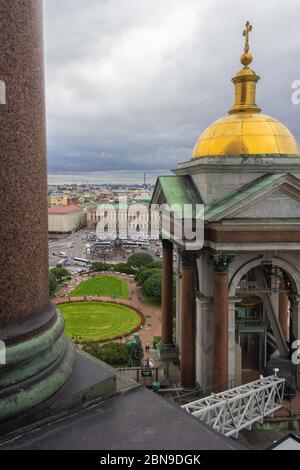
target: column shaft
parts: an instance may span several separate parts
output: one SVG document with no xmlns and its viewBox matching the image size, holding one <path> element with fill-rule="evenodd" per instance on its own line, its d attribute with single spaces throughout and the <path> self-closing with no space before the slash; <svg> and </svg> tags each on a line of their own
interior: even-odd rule
<svg viewBox="0 0 300 470">
<path fill-rule="evenodd" d="M 195 350 L 196 322 L 195 283 L 195 257 L 187 253 L 183 255 L 182 276 L 181 312 L 181 347 L 180 352 L 181 384 L 183 388 L 190 389 L 195 386 Z"/>
<path fill-rule="evenodd" d="M 161 342 L 165 345 L 173 345 L 173 247 L 172 243 L 167 240 L 163 240 L 163 268 L 162 291 L 162 337 Z"/>
<path fill-rule="evenodd" d="M 279 322 L 285 339 L 288 340 L 288 336 L 289 334 L 288 330 L 289 308 L 289 301 L 288 296 L 286 292 L 279 292 Z M 285 284 L 283 279 L 281 279 L 280 284 L 280 288 L 285 288 Z"/>
<path fill-rule="evenodd" d="M 0 79 L 6 84 L 6 97 L 5 104 L 0 104 L 0 162 L 0 196 L 1 206 L 0 229 L 0 309 L 0 321 L 1 339 L 8 343 L 16 338 L 26 337 L 34 329 L 38 331 L 43 329 L 53 320 L 54 310 L 49 308 L 48 279 L 48 236 L 46 146 L 44 86 L 43 33 L 42 0 L 0 0 Z"/>
<path fill-rule="evenodd" d="M 5 363 L 0 365 L 0 422 L 16 417 L 47 400 L 58 392 L 70 377 L 75 359 L 74 347 L 64 335 L 64 321 L 49 300 L 47 181 L 43 51 L 43 23 L 42 0 L 0 0 L 0 82 L 1 86 L 0 107 L 0 202 L 1 206 L 0 229 L 0 341 L 5 343 Z"/>
<path fill-rule="evenodd" d="M 213 379 L 214 391 L 217 392 L 228 389 L 228 330 L 229 326 L 228 309 L 228 276 L 227 272 L 223 273 L 218 272 L 214 272 L 214 284 L 213 305 L 214 327 L 213 368 Z"/>
</svg>

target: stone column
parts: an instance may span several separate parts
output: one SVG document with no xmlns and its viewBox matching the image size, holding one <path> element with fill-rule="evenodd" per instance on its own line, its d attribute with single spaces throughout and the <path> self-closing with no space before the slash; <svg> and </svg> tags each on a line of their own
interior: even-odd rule
<svg viewBox="0 0 300 470">
<path fill-rule="evenodd" d="M 162 240 L 163 248 L 163 268 L 162 291 L 162 339 L 161 341 L 163 345 L 173 345 L 173 244 L 168 240 Z"/>
<path fill-rule="evenodd" d="M 0 369 L 0 420 L 15 416 L 47 399 L 61 387 L 70 374 L 74 358 L 74 351 L 63 335 L 63 322 L 49 300 L 48 277 L 48 233 L 45 117 L 42 0 L 0 0 L 0 82 L 5 83 L 5 96 L 2 95 L 0 106 L 0 202 L 1 206 L 0 229 L 0 338 L 6 345 L 7 364 Z"/>
<path fill-rule="evenodd" d="M 236 359 L 237 349 L 238 345 L 236 343 L 236 309 L 237 305 L 241 302 L 241 299 L 233 297 L 228 299 L 228 380 L 230 388 L 241 385 L 235 381 L 236 377 L 237 368 Z"/>
<path fill-rule="evenodd" d="M 289 311 L 289 300 L 288 296 L 286 292 L 279 292 L 278 301 L 279 321 L 282 331 L 285 340 L 288 340 L 289 333 L 288 329 Z M 285 288 L 285 284 L 284 279 L 280 279 L 280 289 L 284 289 Z"/>
<path fill-rule="evenodd" d="M 300 349 L 300 344 L 297 343 L 300 341 L 300 297 L 294 294 L 291 298 L 291 310 L 292 328 L 291 335 L 290 335 L 293 340 L 292 351 L 292 357 L 293 361 L 297 366 L 297 384 L 299 390 L 300 388 L 300 357 L 299 353 Z"/>
<path fill-rule="evenodd" d="M 196 284 L 195 279 L 195 271 L 196 267 L 195 262 L 195 255 L 190 252 L 183 252 L 182 257 L 182 282 L 181 305 L 181 341 L 180 358 L 181 384 L 184 389 L 193 389 L 195 385 L 195 351 L 196 329 L 196 303 L 195 288 Z"/>
<path fill-rule="evenodd" d="M 201 384 L 202 389 L 205 391 L 211 390 L 212 384 L 212 344 L 213 336 L 212 309 L 212 300 L 203 296 L 197 296 L 196 301 L 196 379 L 197 383 Z"/>
<path fill-rule="evenodd" d="M 228 366 L 229 342 L 228 338 L 229 334 L 229 305 L 228 270 L 232 257 L 219 255 L 220 256 L 214 256 L 212 260 L 213 264 L 214 278 L 213 305 L 214 328 L 213 349 L 213 384 L 215 393 L 228 389 Z"/>
<path fill-rule="evenodd" d="M 158 353 L 161 360 L 170 360 L 177 359 L 177 353 L 173 339 L 173 284 L 174 280 L 173 259 L 173 243 L 168 240 L 162 240 L 163 248 L 163 268 L 162 291 L 162 334 L 161 341 L 158 345 Z"/>
<path fill-rule="evenodd" d="M 178 261 L 177 267 L 176 280 L 176 347 L 180 348 L 181 328 L 181 280 L 182 276 L 181 271 L 181 265 Z M 178 256 L 178 260 L 180 259 Z"/>
</svg>

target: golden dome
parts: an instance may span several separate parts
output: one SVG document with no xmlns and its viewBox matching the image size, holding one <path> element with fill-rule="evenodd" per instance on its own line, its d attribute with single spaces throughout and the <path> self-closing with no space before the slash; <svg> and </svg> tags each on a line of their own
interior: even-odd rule
<svg viewBox="0 0 300 470">
<path fill-rule="evenodd" d="M 253 30 L 248 21 L 243 34 L 246 38 L 244 52 L 241 58 L 241 63 L 245 66 L 236 75 L 232 80 L 235 86 L 235 105 L 228 111 L 229 115 L 222 118 L 215 122 L 204 131 L 200 137 L 193 151 L 193 158 L 199 158 L 216 156 L 249 155 L 299 155 L 300 153 L 296 140 L 288 129 L 281 123 L 277 120 L 269 116 L 262 114 L 260 109 L 256 104 L 255 100 L 256 90 L 256 85 L 260 78 L 256 73 L 247 66 L 252 62 L 252 57 L 249 53 L 249 32 Z"/>
<path fill-rule="evenodd" d="M 196 145 L 193 154 L 193 158 L 198 158 L 210 156 L 235 155 L 299 155 L 299 151 L 297 143 L 290 131 L 281 123 L 277 120 L 269 116 L 259 113 L 240 112 L 231 114 L 220 119 L 203 132 Z"/>
</svg>

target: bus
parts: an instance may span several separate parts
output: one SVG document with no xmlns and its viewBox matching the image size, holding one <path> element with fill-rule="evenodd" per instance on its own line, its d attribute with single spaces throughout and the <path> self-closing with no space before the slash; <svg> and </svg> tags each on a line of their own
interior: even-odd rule
<svg viewBox="0 0 300 470">
<path fill-rule="evenodd" d="M 67 253 L 63 252 L 59 252 L 59 256 L 62 258 L 67 258 Z"/>
<path fill-rule="evenodd" d="M 97 241 L 96 243 L 95 241 L 94 247 L 110 247 L 112 246 L 112 242 L 108 241 Z"/>
<path fill-rule="evenodd" d="M 81 258 L 72 258 L 75 262 L 81 265 L 83 265 L 87 267 L 91 267 L 92 266 L 92 262 L 89 260 Z"/>
</svg>

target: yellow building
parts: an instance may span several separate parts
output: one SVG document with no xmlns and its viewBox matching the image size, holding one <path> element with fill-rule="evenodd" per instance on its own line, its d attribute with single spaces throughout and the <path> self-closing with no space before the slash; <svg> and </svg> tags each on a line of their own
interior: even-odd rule
<svg viewBox="0 0 300 470">
<path fill-rule="evenodd" d="M 65 207 L 52 207 L 48 209 L 48 229 L 49 233 L 56 234 L 64 234 L 71 233 L 83 227 L 86 223 L 86 214 L 83 208 L 75 205 L 70 205 Z"/>
<path fill-rule="evenodd" d="M 49 196 L 49 206 L 52 207 L 65 207 L 69 205 L 76 204 L 78 198 L 76 196 L 64 195 L 63 196 L 59 195 L 53 195 Z"/>
</svg>

